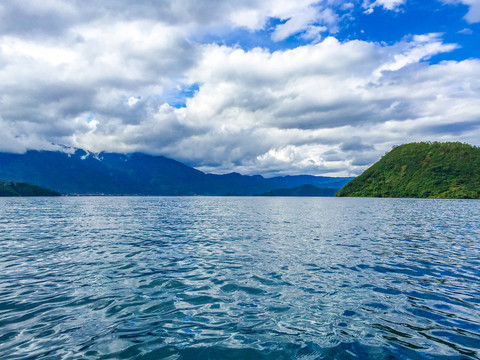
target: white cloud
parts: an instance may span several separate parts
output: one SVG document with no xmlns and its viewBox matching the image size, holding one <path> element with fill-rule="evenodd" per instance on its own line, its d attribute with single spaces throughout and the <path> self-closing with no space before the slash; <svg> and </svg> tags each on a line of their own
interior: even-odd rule
<svg viewBox="0 0 480 360">
<path fill-rule="evenodd" d="M 292 35 L 296 34 L 303 30 L 307 28 L 316 21 L 319 16 L 317 10 L 313 7 L 307 7 L 296 13 L 291 17 L 283 24 L 278 25 L 272 35 L 272 39 L 276 41 L 280 41 L 285 39 Z"/>
<path fill-rule="evenodd" d="M 470 35 L 474 33 L 473 32 L 472 30 L 468 28 L 465 28 L 457 32 L 460 34 Z"/>
<path fill-rule="evenodd" d="M 346 175 L 357 174 L 395 144 L 416 140 L 461 140 L 477 143 L 480 106 L 476 100 L 479 95 L 480 84 L 473 75 L 480 70 L 480 61 L 447 62 L 432 66 L 418 61 L 441 51 L 452 50 L 448 45 L 438 45 L 438 35 L 425 35 L 388 47 L 368 42 L 356 41 L 341 43 L 331 37 L 318 44 L 300 47 L 292 50 L 271 52 L 263 49 L 248 51 L 222 46 L 212 45 L 204 47 L 200 62 L 187 72 L 187 83 L 201 83 L 199 91 L 189 100 L 185 108 L 177 109 L 164 105 L 154 118 L 138 124 L 133 124 L 110 140 L 110 132 L 95 132 L 95 141 L 91 140 L 92 134 L 78 139 L 79 144 L 107 143 L 114 140 L 118 150 L 153 150 L 195 164 L 202 170 L 220 172 L 238 171 L 252 174 L 305 173 Z M 405 56 L 411 60 L 398 62 Z"/>
<path fill-rule="evenodd" d="M 141 97 L 134 97 L 132 96 L 128 98 L 127 102 L 130 107 L 131 107 L 138 103 L 141 99 Z"/>
<path fill-rule="evenodd" d="M 430 33 L 432 34 L 418 35 L 414 36 L 412 41 L 405 42 L 401 42 L 395 45 L 397 49 L 392 61 L 384 63 L 376 70 L 376 74 L 380 75 L 382 71 L 396 71 L 410 64 L 417 63 L 422 60 L 428 59 L 433 56 L 442 53 L 449 52 L 459 47 L 455 44 L 444 44 L 441 39 L 441 34 L 435 33 Z"/>
<path fill-rule="evenodd" d="M 466 13 L 465 18 L 469 23 L 473 23 L 480 22 L 480 0 L 441 0 L 445 3 L 450 4 L 456 4 L 460 3 L 469 6 L 469 10 L 467 14 Z"/>
<path fill-rule="evenodd" d="M 307 40 L 311 40 L 312 42 L 316 42 L 320 41 L 322 37 L 322 33 L 327 31 L 327 27 L 323 26 L 309 26 L 301 37 Z"/>
<path fill-rule="evenodd" d="M 270 18 L 274 18 L 282 20 L 284 22 L 275 26 L 272 35 L 273 41 L 281 41 L 293 35 L 306 32 L 306 38 L 314 40 L 318 38 L 318 34 L 328 29 L 333 33 L 337 31 L 338 23 L 339 19 L 335 12 L 330 8 L 328 2 L 316 0 L 303 0 L 299 1 L 279 0 L 271 0 L 269 1 L 258 2 L 259 6 L 254 9 L 247 8 L 231 14 L 230 19 L 235 26 L 247 28 L 253 30 L 263 29 Z M 311 35 L 315 32 L 315 36 Z"/>
<path fill-rule="evenodd" d="M 329 8 L 333 1 L 248 1 L 240 3 L 217 1 L 203 3 L 181 0 L 170 6 L 165 2 L 153 7 L 137 5 L 120 12 L 123 2 L 105 3 L 95 13 L 89 7 L 83 13 L 73 1 L 64 14 L 56 14 L 55 1 L 45 2 L 39 13 L 57 21 L 47 26 L 40 21 L 39 37 L 17 24 L 30 19 L 27 15 L 16 22 L 0 21 L 0 82 L 2 86 L 0 97 L 0 151 L 23 151 L 28 148 L 52 149 L 51 142 L 81 147 L 95 151 L 141 151 L 169 156 L 197 166 L 206 171 L 274 174 L 301 173 L 340 175 L 358 174 L 393 145 L 414 140 L 457 140 L 478 143 L 479 135 L 480 61 L 472 60 L 431 65 L 426 62 L 432 56 L 455 49 L 457 45 L 445 44 L 437 33 L 415 36 L 392 45 L 357 40 L 341 42 L 329 35 L 338 25 L 337 14 Z M 270 17 L 283 19 L 284 23 L 271 30 L 275 39 L 280 40 L 292 36 L 302 36 L 312 41 L 309 45 L 276 51 L 260 48 L 246 50 L 236 47 L 196 43 L 190 40 L 195 32 L 224 27 L 247 27 L 253 31 L 263 28 Z M 180 109 L 166 102 L 169 93 L 198 87 Z M 5 14 L 24 11 L 19 4 L 13 10 L 1 5 Z M 375 6 L 392 7 L 395 2 L 377 2 Z"/>
<path fill-rule="evenodd" d="M 367 9 L 366 12 L 368 14 L 373 12 L 375 7 L 382 7 L 386 10 L 398 10 L 401 5 L 405 4 L 406 0 L 376 0 L 372 2 L 372 1 L 368 0 L 364 0 L 363 5 L 364 8 Z"/>
</svg>

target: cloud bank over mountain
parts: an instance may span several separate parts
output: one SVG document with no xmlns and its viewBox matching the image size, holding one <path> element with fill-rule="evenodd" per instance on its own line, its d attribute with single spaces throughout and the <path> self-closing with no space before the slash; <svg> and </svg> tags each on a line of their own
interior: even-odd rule
<svg viewBox="0 0 480 360">
<path fill-rule="evenodd" d="M 370 38 L 376 29 L 369 23 L 375 16 L 389 20 L 393 26 L 414 11 L 407 0 L 355 1 L 348 3 L 337 1 L 211 1 L 201 3 L 189 0 L 98 3 L 78 1 L 67 2 L 49 0 L 41 3 L 30 1 L 0 5 L 0 127 L 0 151 L 22 152 L 28 149 L 56 149 L 52 143 L 84 148 L 92 151 L 139 152 L 169 156 L 208 172 L 223 173 L 233 171 L 248 174 L 278 175 L 282 174 L 357 175 L 394 145 L 417 140 L 446 140 L 463 141 L 479 145 L 480 107 L 480 62 L 478 54 L 468 52 L 470 42 L 478 37 L 478 0 L 428 2 L 440 13 L 455 11 L 456 22 L 450 27 L 432 24 L 419 33 L 406 29 L 386 29 L 402 34 L 395 39 Z"/>
</svg>

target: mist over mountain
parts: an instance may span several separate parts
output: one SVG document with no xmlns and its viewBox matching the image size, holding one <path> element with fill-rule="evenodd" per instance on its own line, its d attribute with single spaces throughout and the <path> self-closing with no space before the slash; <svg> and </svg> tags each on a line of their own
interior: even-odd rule
<svg viewBox="0 0 480 360">
<path fill-rule="evenodd" d="M 124 154 L 114 153 L 92 153 L 79 149 L 73 149 L 69 151 L 42 151 L 30 150 L 23 154 L 7 153 L 0 153 L 0 180 L 9 181 L 20 181 L 49 188 L 64 194 L 144 195 L 252 195 L 279 189 L 292 188 L 307 184 L 322 188 L 340 189 L 353 178 L 340 178 L 304 175 L 267 178 L 259 175 L 249 176 L 233 173 L 223 175 L 207 174 L 172 159 L 161 156 L 154 156 L 141 153 Z"/>
</svg>

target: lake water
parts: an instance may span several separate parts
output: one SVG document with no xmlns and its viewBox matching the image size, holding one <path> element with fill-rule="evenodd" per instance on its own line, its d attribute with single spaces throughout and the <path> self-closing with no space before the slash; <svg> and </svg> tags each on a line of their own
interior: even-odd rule
<svg viewBox="0 0 480 360">
<path fill-rule="evenodd" d="M 0 198 L 0 359 L 371 359 L 480 359 L 480 201 L 390 199 L 211 197 L 65 197 L 61 198 Z"/>
</svg>

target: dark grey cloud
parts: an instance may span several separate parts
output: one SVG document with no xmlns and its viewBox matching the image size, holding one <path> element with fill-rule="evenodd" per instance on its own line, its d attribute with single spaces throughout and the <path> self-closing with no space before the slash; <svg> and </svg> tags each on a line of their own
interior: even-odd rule
<svg viewBox="0 0 480 360">
<path fill-rule="evenodd" d="M 353 159 L 354 160 L 350 163 L 353 167 L 357 167 L 364 168 L 369 166 L 379 160 L 378 154 L 373 155 L 363 154 L 362 154 Z"/>
<path fill-rule="evenodd" d="M 426 126 L 421 129 L 422 133 L 435 135 L 442 136 L 446 135 L 451 136 L 456 136 L 471 132 L 476 133 L 479 131 L 480 127 L 480 116 L 476 121 L 468 122 L 463 121 L 448 123 L 449 124 L 430 125 Z"/>
<path fill-rule="evenodd" d="M 33 0 L 26 0 L 21 2 L 10 1 L 0 4 L 0 33 L 38 38 L 47 36 L 54 37 L 65 36 L 72 27 L 83 25 L 99 21 L 108 21 L 112 22 L 121 21 L 149 20 L 175 26 L 208 26 L 225 23 L 229 15 L 242 9 L 255 8 L 259 1 L 250 1 L 234 2 L 219 0 L 212 0 L 203 2 L 187 0 L 145 0 L 133 2 L 125 0 L 109 1 L 94 1 L 74 0 L 66 2 L 59 0 L 48 0 L 40 2 Z"/>
<path fill-rule="evenodd" d="M 340 149 L 343 151 L 348 151 L 348 152 L 352 151 L 359 152 L 367 151 L 371 150 L 375 150 L 374 146 L 370 144 L 365 144 L 359 136 L 355 136 L 345 141 L 340 145 Z"/>
<path fill-rule="evenodd" d="M 0 33 L 3 34 L 32 37 L 37 38 L 46 36 L 57 37 L 65 34 L 71 26 L 81 19 L 80 12 L 68 5 L 60 2 L 45 1 L 41 6 L 40 2 L 26 1 L 8 1 L 0 4 Z"/>
</svg>

